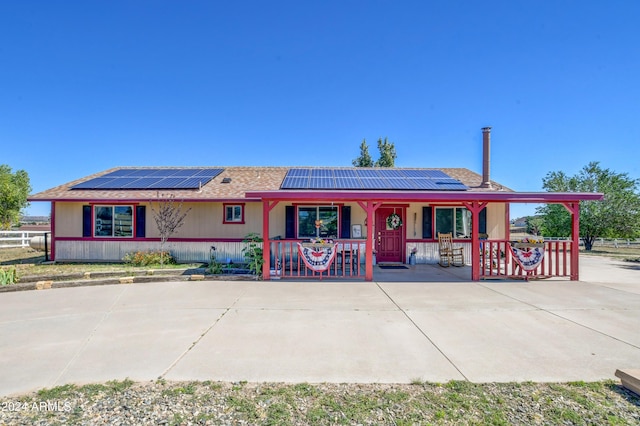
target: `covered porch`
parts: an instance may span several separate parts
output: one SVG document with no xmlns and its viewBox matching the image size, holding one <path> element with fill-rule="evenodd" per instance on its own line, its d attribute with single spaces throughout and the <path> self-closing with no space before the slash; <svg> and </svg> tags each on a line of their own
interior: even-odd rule
<svg viewBox="0 0 640 426">
<path fill-rule="evenodd" d="M 301 240 L 269 236 L 268 231 L 263 234 L 263 278 L 268 281 L 271 277 L 323 279 L 334 278 L 374 280 L 374 265 L 378 274 L 405 272 L 409 275 L 415 270 L 427 271 L 434 267 L 448 270 L 454 268 L 459 270 L 447 274 L 473 281 L 484 279 L 511 278 L 515 279 L 565 277 L 571 280 L 579 280 L 579 203 L 583 200 L 602 200 L 602 193 L 540 193 L 448 191 L 437 192 L 415 191 L 303 191 L 279 190 L 273 191 L 247 192 L 246 197 L 261 201 L 263 205 L 262 230 L 269 230 L 272 210 L 280 203 L 339 203 L 349 202 L 356 203 L 365 213 L 365 224 L 376 224 L 376 211 L 383 208 L 401 209 L 411 203 L 459 205 L 467 209 L 471 215 L 471 238 L 455 239 L 455 245 L 464 248 L 466 266 L 443 268 L 425 263 L 419 263 L 408 268 L 388 270 L 380 269 L 381 259 L 374 260 L 375 246 L 380 247 L 381 232 L 374 232 L 374 226 L 364 226 L 363 239 L 337 239 L 332 242 L 335 252 L 327 269 L 319 272 L 312 270 L 299 254 Z M 493 203 L 501 203 L 506 206 L 504 222 L 509 223 L 509 203 L 561 203 L 571 214 L 572 234 L 570 239 L 544 241 L 544 259 L 534 270 L 525 271 L 512 255 L 508 225 L 504 236 L 497 238 L 481 238 L 479 227 L 481 210 Z M 397 267 L 408 262 L 409 250 L 415 250 L 417 256 L 437 249 L 437 239 L 410 239 L 405 236 L 400 241 L 401 262 L 391 262 Z"/>
</svg>

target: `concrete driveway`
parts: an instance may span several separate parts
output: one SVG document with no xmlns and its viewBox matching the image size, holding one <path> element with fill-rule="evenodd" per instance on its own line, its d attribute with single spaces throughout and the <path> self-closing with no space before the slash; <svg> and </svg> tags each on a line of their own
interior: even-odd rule
<svg viewBox="0 0 640 426">
<path fill-rule="evenodd" d="M 273 381 L 280 382 L 391 382 L 467 380 L 476 382 L 533 381 L 560 381 L 613 379 L 616 368 L 640 368 L 640 265 L 583 256 L 581 260 L 581 281 L 485 282 L 283 282 L 167 282 L 0 293 L 0 395 L 9 395 L 72 382 L 78 384 L 128 378 L 142 382 L 163 377 L 169 380 Z"/>
</svg>

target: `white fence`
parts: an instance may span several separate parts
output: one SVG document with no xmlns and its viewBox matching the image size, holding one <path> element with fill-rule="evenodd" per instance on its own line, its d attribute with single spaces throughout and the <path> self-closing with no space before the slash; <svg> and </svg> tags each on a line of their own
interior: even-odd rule
<svg viewBox="0 0 640 426">
<path fill-rule="evenodd" d="M 636 248 L 640 247 L 640 240 L 630 239 L 612 239 L 596 238 L 593 243 L 593 247 L 599 247 L 622 248 Z M 580 242 L 580 246 L 585 245 L 581 238 Z"/>
<path fill-rule="evenodd" d="M 0 248 L 14 248 L 29 247 L 30 241 L 33 237 L 42 236 L 49 232 L 45 231 L 0 231 Z"/>
</svg>

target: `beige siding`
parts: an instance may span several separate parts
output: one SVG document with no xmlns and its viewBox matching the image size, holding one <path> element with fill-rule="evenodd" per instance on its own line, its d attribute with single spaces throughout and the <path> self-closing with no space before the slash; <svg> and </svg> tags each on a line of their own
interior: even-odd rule
<svg viewBox="0 0 640 426">
<path fill-rule="evenodd" d="M 411 204 L 406 210 L 406 216 L 404 226 L 406 234 L 405 235 L 406 239 L 422 239 L 422 231 L 423 215 L 422 210 L 424 206 L 427 206 L 427 204 Z"/>
<path fill-rule="evenodd" d="M 56 237 L 60 237 L 77 238 L 82 237 L 83 225 L 83 207 L 84 203 L 71 203 L 55 202 L 55 228 L 54 232 Z"/>
<path fill-rule="evenodd" d="M 506 223 L 507 219 L 505 218 L 506 206 L 504 203 L 493 203 L 488 205 L 487 210 L 487 230 L 488 238 L 493 239 L 501 239 L 506 238 Z"/>
<path fill-rule="evenodd" d="M 269 218 L 269 238 L 278 237 L 285 238 L 286 232 L 286 219 L 285 206 L 291 204 L 280 202 L 270 211 Z M 260 211 L 260 227 L 262 227 L 262 208 Z"/>
<path fill-rule="evenodd" d="M 351 225 L 361 225 L 362 231 L 362 238 L 366 238 L 367 232 L 367 227 L 365 226 L 366 212 L 358 203 L 346 203 L 344 204 L 351 207 Z"/>
<path fill-rule="evenodd" d="M 253 232 L 261 233 L 262 223 L 262 203 L 252 202 L 245 203 L 245 224 L 227 224 L 223 223 L 224 213 L 224 204 L 220 202 L 212 203 L 185 203 L 182 210 L 190 209 L 185 218 L 184 224 L 171 238 L 243 238 L 248 234 Z M 147 205 L 146 230 L 146 236 L 151 238 L 160 237 L 154 219 L 154 215 L 149 205 Z"/>
<path fill-rule="evenodd" d="M 202 203 L 185 203 L 182 209 L 189 209 L 184 224 L 172 237 L 177 238 L 218 238 L 241 239 L 250 233 L 257 233 L 262 236 L 262 202 L 245 202 L 245 224 L 223 224 L 224 210 L 222 202 Z M 85 203 L 63 202 L 56 202 L 55 207 L 55 236 L 60 237 L 82 237 L 82 207 Z M 487 232 L 490 238 L 505 238 L 506 234 L 505 205 L 501 203 L 490 203 L 487 208 Z M 404 226 L 407 239 L 422 239 L 422 207 L 429 204 L 413 203 L 407 208 Z M 285 207 L 293 203 L 281 202 L 272 209 L 269 215 L 269 237 L 285 237 Z M 351 225 L 362 224 L 362 234 L 365 238 L 367 229 L 365 225 L 366 213 L 357 202 L 344 204 L 351 207 Z M 141 203 L 147 207 L 146 218 L 146 237 L 151 238 L 159 237 L 150 203 Z"/>
</svg>

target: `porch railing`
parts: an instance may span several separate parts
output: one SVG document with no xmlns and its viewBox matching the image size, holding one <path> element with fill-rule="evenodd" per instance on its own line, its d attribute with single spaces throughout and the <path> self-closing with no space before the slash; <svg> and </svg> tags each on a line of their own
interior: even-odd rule
<svg viewBox="0 0 640 426">
<path fill-rule="evenodd" d="M 569 240 L 547 240 L 544 244 L 545 255 L 541 263 L 533 271 L 525 271 L 515 259 L 509 247 L 510 240 L 482 240 L 480 244 L 480 279 L 519 278 L 524 279 L 535 278 L 571 277 L 575 271 L 571 269 L 571 253 L 573 242 Z M 336 256 L 327 270 L 321 273 L 310 270 L 299 255 L 297 243 L 304 240 L 270 240 L 271 262 L 271 275 L 286 278 L 345 278 L 364 279 L 365 270 L 364 241 L 342 240 L 337 240 L 338 246 Z M 471 248 L 469 243 L 465 247 Z"/>
<path fill-rule="evenodd" d="M 480 277 L 485 279 L 490 278 L 532 278 L 571 277 L 573 272 L 571 269 L 571 253 L 573 242 L 569 240 L 546 240 L 544 243 L 544 256 L 542 262 L 533 271 L 526 271 L 522 269 L 514 257 L 509 247 L 509 241 L 505 240 L 482 240 L 480 250 Z"/>
<path fill-rule="evenodd" d="M 313 278 L 317 279 L 328 278 L 353 278 L 363 279 L 365 275 L 365 267 L 364 263 L 365 255 L 365 241 L 343 240 L 335 240 L 337 244 L 337 252 L 328 269 L 322 272 L 317 272 L 309 269 L 299 255 L 297 243 L 304 241 L 302 240 L 269 240 L 271 260 L 270 265 L 271 277 L 278 276 L 285 278 Z"/>
</svg>

